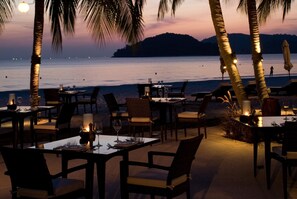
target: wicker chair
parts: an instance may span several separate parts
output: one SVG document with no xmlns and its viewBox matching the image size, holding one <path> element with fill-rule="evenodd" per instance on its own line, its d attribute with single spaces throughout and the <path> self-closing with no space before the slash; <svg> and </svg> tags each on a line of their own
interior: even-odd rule
<svg viewBox="0 0 297 199">
<path fill-rule="evenodd" d="M 297 127 L 297 122 L 287 122 L 289 121 L 285 122 L 285 129 L 283 133 L 283 139 L 282 146 L 276 146 L 272 147 L 270 163 L 271 165 L 271 159 L 274 159 L 282 163 L 283 186 L 284 198 L 285 199 L 287 199 L 288 194 L 287 187 L 287 181 L 288 167 L 289 169 L 289 173 L 291 176 L 291 172 L 290 168 L 292 167 L 296 167 L 297 165 L 297 133 L 296 135 Z"/>
<path fill-rule="evenodd" d="M 153 126 L 158 123 L 159 119 L 159 117 L 153 117 L 153 116 L 149 99 L 133 98 L 127 98 L 126 100 L 128 113 L 129 117 L 129 131 L 131 134 L 131 128 L 133 128 L 133 132 L 132 133 L 134 137 L 135 135 L 135 131 L 136 127 L 148 127 L 149 129 L 149 136 L 152 137 L 153 135 Z M 163 130 L 161 126 L 161 139 L 163 142 Z"/>
<path fill-rule="evenodd" d="M 77 105 L 83 105 L 84 107 L 84 112 L 86 112 L 86 105 L 90 105 L 91 112 L 93 112 L 93 105 L 95 105 L 96 113 L 98 112 L 97 98 L 100 90 L 100 87 L 94 87 L 93 91 L 91 93 L 83 94 L 82 95 L 83 97 L 82 98 L 78 98 L 77 101 Z"/>
<path fill-rule="evenodd" d="M 186 81 L 184 81 L 181 87 L 171 87 L 169 92 L 168 93 L 168 97 L 185 97 L 185 91 L 188 84 L 188 83 L 187 79 Z"/>
<path fill-rule="evenodd" d="M 198 111 L 186 111 L 186 110 L 177 114 L 176 119 L 176 129 L 175 127 L 176 140 L 178 140 L 178 126 L 179 124 L 183 124 L 185 136 L 187 136 L 186 126 L 184 125 L 191 123 L 197 125 L 198 131 L 198 135 L 200 135 L 200 129 L 203 125 L 204 129 L 205 138 L 207 138 L 206 126 L 205 121 L 206 116 L 205 112 L 209 102 L 211 101 L 212 95 L 210 94 L 206 94 L 208 95 L 205 95 L 199 107 Z M 187 107 L 183 108 L 186 109 L 186 108 Z"/>
<path fill-rule="evenodd" d="M 109 94 L 104 94 L 103 96 L 107 105 L 109 111 L 110 119 L 110 126 L 111 128 L 112 120 L 116 119 L 127 120 L 128 120 L 128 112 L 126 110 L 121 110 L 121 108 L 124 109 L 123 108 L 127 109 L 126 104 L 119 104 L 116 99 L 113 93 L 107 93 Z"/>
<path fill-rule="evenodd" d="M 63 102 L 60 99 L 59 93 L 58 91 L 60 90 L 53 88 L 43 89 L 44 94 L 45 104 L 47 106 L 55 106 L 58 114 L 59 110 L 60 112 L 60 108 Z"/>
<path fill-rule="evenodd" d="M 189 139 L 181 140 L 177 150 L 175 153 L 170 152 L 152 151 L 148 152 L 148 163 L 144 162 L 122 161 L 120 165 L 121 189 L 121 199 L 129 199 L 129 193 L 135 193 L 151 195 L 151 199 L 156 195 L 160 196 L 164 196 L 167 198 L 172 198 L 180 195 L 186 192 L 187 199 L 190 199 L 190 177 L 191 166 L 202 139 L 204 135 L 200 135 Z M 169 160 L 172 160 L 170 165 L 159 165 L 154 162 L 154 157 L 158 157 L 163 159 L 166 158 L 172 158 Z M 130 174 L 133 171 L 128 169 L 136 166 L 143 167 L 146 169 L 134 175 Z"/>
<path fill-rule="evenodd" d="M 75 103 L 71 103 L 69 104 L 64 104 L 61 109 L 55 122 L 53 122 L 39 123 L 34 125 L 33 136 L 35 141 L 36 147 L 38 142 L 37 135 L 40 134 L 47 134 L 50 136 L 49 138 L 51 141 L 54 135 L 55 139 L 59 139 L 58 138 L 62 132 L 62 130 L 64 130 L 66 129 L 68 133 L 70 130 L 70 125 L 71 119 L 73 115 L 76 105 Z"/>
<path fill-rule="evenodd" d="M 79 165 L 68 169 L 54 175 L 51 175 L 49 170 L 47 166 L 46 160 L 41 152 L 36 150 L 28 149 L 20 149 L 14 148 L 2 147 L 0 150 L 7 169 L 6 173 L 10 178 L 12 191 L 11 189 L 12 198 L 60 198 L 58 199 L 78 198 L 83 196 L 87 199 L 87 192 L 85 188 L 85 184 L 83 180 L 76 179 L 60 178 L 65 174 L 82 169 L 86 169 L 88 164 Z"/>
</svg>

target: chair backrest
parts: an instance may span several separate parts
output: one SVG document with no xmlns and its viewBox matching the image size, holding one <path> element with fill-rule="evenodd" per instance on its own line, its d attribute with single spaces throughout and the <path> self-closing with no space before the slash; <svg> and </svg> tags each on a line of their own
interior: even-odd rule
<svg viewBox="0 0 297 199">
<path fill-rule="evenodd" d="M 250 80 L 252 81 L 248 81 L 248 83 L 245 87 L 244 89 L 246 93 L 248 96 L 254 94 L 252 95 L 256 95 L 257 91 L 256 86 L 256 81 L 254 80 Z"/>
<path fill-rule="evenodd" d="M 168 174 L 167 183 L 170 184 L 172 180 L 183 175 L 185 175 L 189 176 L 189 175 L 191 168 L 192 163 L 195 158 L 195 155 L 197 151 L 202 139 L 204 135 L 202 133 L 201 135 L 191 138 L 183 140 L 180 141 L 179 145 L 173 160 Z"/>
<path fill-rule="evenodd" d="M 186 89 L 188 82 L 188 80 L 187 80 L 183 82 L 181 89 L 181 93 L 184 93 Z"/>
<path fill-rule="evenodd" d="M 53 88 L 47 88 L 49 89 L 44 89 L 43 91 L 44 93 L 45 103 L 48 101 L 60 101 L 59 94 L 59 89 Z"/>
<path fill-rule="evenodd" d="M 286 121 L 285 124 L 284 133 L 282 149 L 282 154 L 285 155 L 288 153 L 286 152 L 293 152 L 297 153 L 297 122 L 295 121 Z"/>
<path fill-rule="evenodd" d="M 294 79 L 290 80 L 290 81 L 286 86 L 285 85 L 283 89 L 287 92 L 288 95 L 293 95 L 297 94 L 297 80 L 295 79 Z"/>
<path fill-rule="evenodd" d="M 59 126 L 63 125 L 67 125 L 68 128 L 70 125 L 71 119 L 74 113 L 76 106 L 76 104 L 74 103 L 66 103 L 64 104 L 63 104 L 61 109 L 58 115 L 56 122 L 56 127 L 59 128 Z"/>
<path fill-rule="evenodd" d="M 281 107 L 278 99 L 274 98 L 266 98 L 263 100 L 262 107 L 262 115 L 265 116 L 280 116 L 281 114 Z"/>
<path fill-rule="evenodd" d="M 226 92 L 232 88 L 232 85 L 229 83 L 223 82 L 225 83 L 221 83 L 219 87 L 215 89 L 212 93 L 212 95 L 216 97 L 216 98 L 221 97 L 222 97 L 228 93 Z"/>
<path fill-rule="evenodd" d="M 145 93 L 145 87 L 149 87 L 150 91 L 149 94 L 151 97 L 152 93 L 152 84 L 137 84 L 137 89 L 139 96 L 139 98 L 143 97 Z"/>
<path fill-rule="evenodd" d="M 107 105 L 109 112 L 111 113 L 115 111 L 119 111 L 120 109 L 117 101 L 113 93 L 107 93 L 109 94 L 104 94 L 103 96 Z"/>
<path fill-rule="evenodd" d="M 126 100 L 128 113 L 129 117 L 133 118 L 134 117 L 150 117 L 150 119 L 152 115 L 151 110 L 150 103 L 149 99 L 133 98 L 127 98 Z"/>
<path fill-rule="evenodd" d="M 91 95 L 91 100 L 97 100 L 97 97 L 100 90 L 100 87 L 94 87 L 94 88 Z"/>
<path fill-rule="evenodd" d="M 205 113 L 206 109 L 208 105 L 211 100 L 212 96 L 212 94 L 206 94 L 203 99 L 201 105 L 200 104 L 198 112 L 201 113 Z"/>
<path fill-rule="evenodd" d="M 46 161 L 42 153 L 37 152 L 36 150 L 24 149 L 18 149 L 14 148 L 2 147 L 1 149 L 1 153 L 11 180 L 12 191 L 16 191 L 17 187 L 21 188 L 25 188 L 37 190 L 47 190 L 50 196 L 53 194 L 53 187 L 49 170 L 47 166 Z"/>
</svg>

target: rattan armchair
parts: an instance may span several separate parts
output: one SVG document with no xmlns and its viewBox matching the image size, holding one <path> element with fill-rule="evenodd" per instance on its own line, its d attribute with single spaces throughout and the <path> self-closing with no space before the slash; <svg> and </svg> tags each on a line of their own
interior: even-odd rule
<svg viewBox="0 0 297 199">
<path fill-rule="evenodd" d="M 180 195 L 186 192 L 186 198 L 189 199 L 191 198 L 190 191 L 190 183 L 191 175 L 190 177 L 191 166 L 202 139 L 204 135 L 200 135 L 189 139 L 181 140 L 178 147 L 177 151 L 175 153 L 171 152 L 153 151 L 148 152 L 148 162 L 122 161 L 120 165 L 121 189 L 121 199 L 129 199 L 129 193 L 133 193 L 151 195 L 151 199 L 156 195 L 160 196 L 164 196 L 167 198 L 172 198 Z M 158 157 L 163 159 L 168 158 L 172 164 L 166 165 L 161 165 L 156 163 L 155 157 Z M 133 172 L 135 166 L 144 168 L 144 170 L 137 173 Z"/>
<path fill-rule="evenodd" d="M 63 171 L 54 175 L 50 174 L 44 155 L 39 151 L 31 149 L 19 149 L 15 148 L 1 147 L 1 153 L 6 166 L 7 170 L 6 174 L 10 176 L 12 191 L 11 189 L 12 198 L 34 198 L 38 199 L 43 198 L 57 198 L 61 199 L 78 198 L 82 197 L 87 198 L 87 193 L 84 180 L 74 179 L 62 178 L 62 176 L 68 173 L 76 171 L 82 169 L 86 169 L 88 164 L 78 165 Z"/>
<path fill-rule="evenodd" d="M 78 105 L 83 105 L 84 109 L 84 112 L 86 112 L 86 105 L 90 105 L 91 112 L 93 112 L 93 105 L 95 105 L 96 113 L 98 112 L 97 98 L 100 90 L 100 87 L 94 87 L 91 93 L 88 93 L 82 94 L 82 97 L 77 98 L 77 105 L 80 106 Z"/>
<path fill-rule="evenodd" d="M 205 112 L 208 105 L 211 100 L 212 96 L 211 94 L 206 94 L 208 95 L 205 95 L 200 105 L 198 106 L 196 106 L 197 111 L 189 111 L 185 110 L 181 112 L 177 113 L 176 118 L 176 126 L 175 128 L 176 140 L 178 140 L 178 127 L 181 123 L 183 125 L 185 136 L 187 136 L 186 124 L 193 124 L 196 126 L 197 126 L 198 131 L 198 135 L 200 135 L 200 128 L 203 127 L 204 129 L 205 138 L 207 138 L 206 125 L 206 120 L 205 122 L 206 116 Z M 186 109 L 186 108 L 187 107 L 183 108 Z"/>
<path fill-rule="evenodd" d="M 111 128 L 112 120 L 116 119 L 127 120 L 128 120 L 128 115 L 127 108 L 126 104 L 119 104 L 116 99 L 113 93 L 106 93 L 108 94 L 104 94 L 103 96 L 105 100 L 107 107 L 109 111 L 110 119 L 110 126 Z"/>
<path fill-rule="evenodd" d="M 63 105 L 57 117 L 55 122 L 51 122 L 39 123 L 35 124 L 33 128 L 33 138 L 35 142 L 36 147 L 37 146 L 38 140 L 38 134 L 45 134 L 49 135 L 49 138 L 50 142 L 53 138 L 57 139 L 62 136 L 62 132 L 64 130 L 69 132 L 70 130 L 70 124 L 76 105 L 75 103 L 69 103 L 67 104 L 63 104 Z"/>
<path fill-rule="evenodd" d="M 131 135 L 131 127 L 132 129 L 132 135 L 135 136 L 136 131 L 136 127 L 141 127 L 143 131 L 144 126 L 149 128 L 149 136 L 152 137 L 153 135 L 153 126 L 155 126 L 159 121 L 159 117 L 157 116 L 153 116 L 149 99 L 133 98 L 127 98 L 126 100 L 128 113 L 129 117 L 129 131 Z M 163 129 L 161 126 L 161 131 L 160 133 L 161 139 L 163 142 Z"/>
<path fill-rule="evenodd" d="M 282 168 L 283 186 L 284 199 L 288 199 L 287 181 L 288 169 L 289 167 L 289 173 L 291 176 L 291 167 L 296 167 L 297 165 L 297 132 L 296 134 L 297 128 L 297 122 L 287 122 L 289 121 L 285 122 L 285 126 L 283 134 L 283 141 L 281 146 L 276 146 L 272 147 L 270 163 L 271 165 L 271 159 L 274 159 L 278 161 L 282 164 Z"/>
</svg>

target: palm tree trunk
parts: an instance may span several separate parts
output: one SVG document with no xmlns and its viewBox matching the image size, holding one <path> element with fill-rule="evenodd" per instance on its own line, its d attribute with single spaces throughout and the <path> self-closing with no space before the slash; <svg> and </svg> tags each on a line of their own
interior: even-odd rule
<svg viewBox="0 0 297 199">
<path fill-rule="evenodd" d="M 252 56 L 254 71 L 256 83 L 257 91 L 260 102 L 262 102 L 264 98 L 270 97 L 269 96 L 266 84 L 265 79 L 264 71 L 262 63 L 263 61 L 260 44 L 260 40 L 258 24 L 257 15 L 256 5 L 256 1 L 254 0 L 249 0 L 247 1 L 248 11 L 248 15 L 250 32 L 251 42 Z"/>
<path fill-rule="evenodd" d="M 34 33 L 33 42 L 33 50 L 31 59 L 31 63 L 30 84 L 31 105 L 32 106 L 38 106 L 39 100 L 38 90 L 39 88 L 39 81 L 40 67 L 41 61 L 42 41 L 43 34 L 44 18 L 44 0 L 35 0 L 35 11 L 34 24 L 34 28 L 33 35 Z"/>
<path fill-rule="evenodd" d="M 236 65 L 233 61 L 234 57 L 232 51 L 229 41 L 227 33 L 225 29 L 224 21 L 221 7 L 220 0 L 209 0 L 209 2 L 213 23 L 215 30 L 220 53 L 225 62 L 230 79 L 233 89 L 238 100 L 239 105 L 242 105 L 242 101 L 246 99 L 246 95 L 242 81 Z"/>
</svg>

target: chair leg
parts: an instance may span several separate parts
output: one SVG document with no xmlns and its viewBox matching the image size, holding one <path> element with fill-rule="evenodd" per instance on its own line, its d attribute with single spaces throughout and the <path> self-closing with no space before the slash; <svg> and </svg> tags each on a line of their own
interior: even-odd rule
<svg viewBox="0 0 297 199">
<path fill-rule="evenodd" d="M 177 142 L 178 140 L 178 132 L 177 123 L 176 121 L 175 128 L 175 136 Z"/>
<path fill-rule="evenodd" d="M 284 199 L 287 199 L 287 167 L 286 163 L 284 163 L 282 164 L 283 174 L 283 187 Z"/>
<path fill-rule="evenodd" d="M 207 139 L 207 128 L 204 124 L 204 129 L 205 139 Z"/>
</svg>

